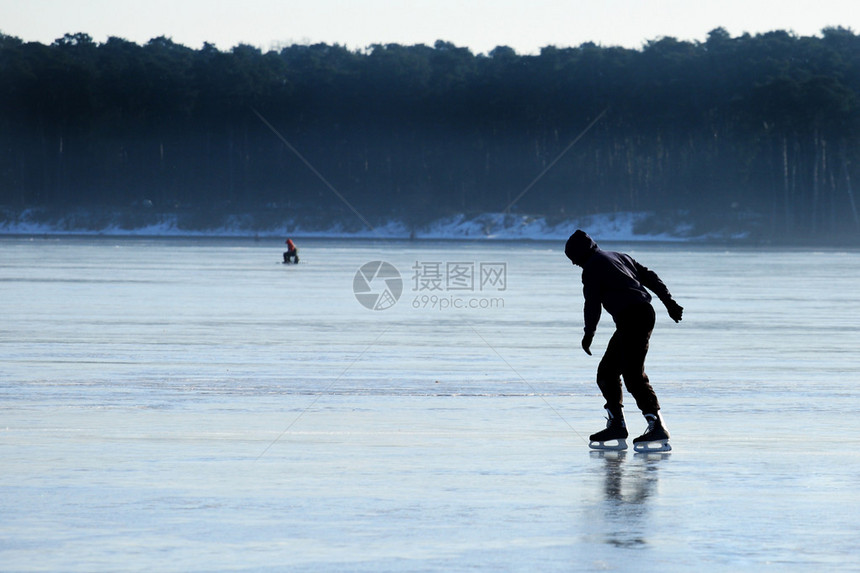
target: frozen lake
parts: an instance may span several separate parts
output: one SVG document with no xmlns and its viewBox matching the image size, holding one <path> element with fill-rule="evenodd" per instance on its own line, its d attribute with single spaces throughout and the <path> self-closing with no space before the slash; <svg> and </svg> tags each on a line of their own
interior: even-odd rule
<svg viewBox="0 0 860 573">
<path fill-rule="evenodd" d="M 299 241 L 302 265 L 280 265 L 280 241 L 194 239 L 0 238 L 0 571 L 21 571 L 690 571 L 856 571 L 860 542 L 860 398 L 857 385 L 860 344 L 860 251 L 749 249 L 682 245 L 604 244 L 627 252 L 658 272 L 685 310 L 685 321 L 675 326 L 657 301 L 658 318 L 647 366 L 673 440 L 671 454 L 602 456 L 587 449 L 587 436 L 605 424 L 594 372 L 613 326 L 604 314 L 589 358 L 579 347 L 582 326 L 580 273 L 562 256 L 563 243 L 388 242 L 316 240 Z M 369 311 L 355 296 L 358 269 L 371 261 L 385 261 L 401 275 L 402 293 L 390 309 Z M 645 427 L 628 398 L 627 419 L 634 437 Z M 371 295 L 382 291 L 379 279 L 368 284 Z"/>
</svg>

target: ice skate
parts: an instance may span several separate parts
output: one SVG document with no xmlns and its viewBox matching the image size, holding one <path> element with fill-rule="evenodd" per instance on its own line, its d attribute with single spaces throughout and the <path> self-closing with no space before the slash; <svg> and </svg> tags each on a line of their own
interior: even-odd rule
<svg viewBox="0 0 860 573">
<path fill-rule="evenodd" d="M 628 434 L 622 413 L 614 414 L 607 408 L 607 424 L 605 429 L 590 436 L 589 448 L 604 451 L 619 451 L 627 449 L 626 439 Z"/>
<path fill-rule="evenodd" d="M 648 425 L 645 433 L 633 440 L 634 446 L 634 450 L 639 453 L 667 452 L 672 450 L 669 441 L 670 435 L 663 425 L 661 418 L 659 414 L 644 414 Z"/>
</svg>

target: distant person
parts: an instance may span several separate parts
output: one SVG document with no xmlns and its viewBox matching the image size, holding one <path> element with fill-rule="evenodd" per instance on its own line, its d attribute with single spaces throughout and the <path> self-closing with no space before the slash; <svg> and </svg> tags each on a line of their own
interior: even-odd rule
<svg viewBox="0 0 860 573">
<path fill-rule="evenodd" d="M 298 251 L 296 246 L 290 238 L 286 239 L 287 251 L 283 253 L 283 263 L 286 264 L 292 263 L 297 264 L 299 263 Z"/>
<path fill-rule="evenodd" d="M 682 319 L 683 308 L 674 301 L 667 288 L 656 273 L 643 266 L 626 254 L 602 250 L 583 230 L 576 230 L 565 244 L 565 255 L 576 265 L 581 266 L 584 300 L 584 334 L 581 344 L 586 354 L 591 355 L 590 348 L 603 308 L 613 317 L 616 327 L 597 369 L 597 384 L 603 395 L 608 418 L 606 429 L 590 436 L 590 447 L 599 450 L 626 450 L 627 430 L 623 415 L 623 396 L 621 378 L 647 421 L 646 432 L 633 440 L 636 451 L 670 451 L 669 434 L 664 426 L 657 397 L 644 370 L 644 364 L 655 322 L 655 312 L 650 303 L 652 297 L 646 288 L 655 293 L 667 309 L 670 317 L 677 323 Z"/>
</svg>

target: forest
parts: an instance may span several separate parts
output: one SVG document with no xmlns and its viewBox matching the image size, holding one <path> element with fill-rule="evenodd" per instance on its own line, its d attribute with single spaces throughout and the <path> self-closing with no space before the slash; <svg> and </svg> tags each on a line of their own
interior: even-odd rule
<svg viewBox="0 0 860 573">
<path fill-rule="evenodd" d="M 860 176 L 860 36 L 846 28 L 826 28 L 817 36 L 801 37 L 785 31 L 733 37 L 719 27 L 699 43 L 660 37 L 636 49 L 583 44 L 576 47 L 547 47 L 526 56 L 502 45 L 483 55 L 441 40 L 433 46 L 386 44 L 353 51 L 337 44 L 291 45 L 266 51 L 244 44 L 223 52 L 210 44 L 194 50 L 161 36 L 141 45 L 114 36 L 99 44 L 86 34 L 68 34 L 47 46 L 0 34 L 0 222 L 26 211 L 50 219 L 77 213 L 119 218 L 131 227 L 166 213 L 181 213 L 186 225 L 207 226 L 229 215 L 251 216 L 261 229 L 289 218 L 309 228 L 338 222 L 348 229 L 395 219 L 414 226 L 457 213 L 507 212 L 558 221 L 595 213 L 648 212 L 655 227 L 688 220 L 697 232 L 739 228 L 764 241 L 860 243 L 860 225 L 853 184 Z"/>
</svg>

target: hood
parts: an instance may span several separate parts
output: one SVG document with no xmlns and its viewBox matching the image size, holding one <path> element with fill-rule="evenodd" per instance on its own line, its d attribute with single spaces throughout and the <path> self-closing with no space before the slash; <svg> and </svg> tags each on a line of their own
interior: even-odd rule
<svg viewBox="0 0 860 573">
<path fill-rule="evenodd" d="M 576 230 L 569 238 L 565 246 L 565 255 L 575 264 L 581 266 L 585 263 L 594 251 L 598 249 L 598 245 L 588 234 L 581 230 Z"/>
</svg>

